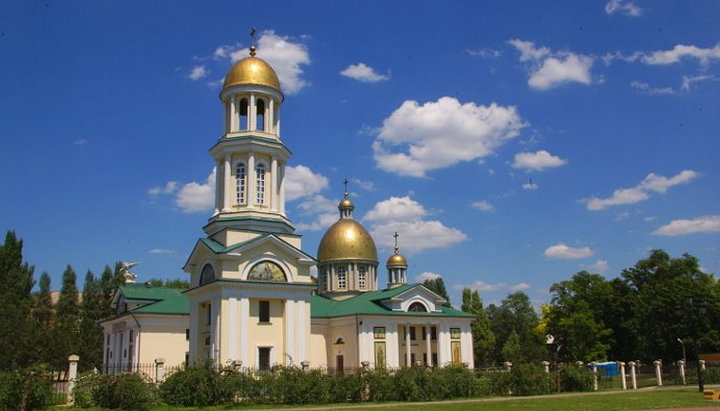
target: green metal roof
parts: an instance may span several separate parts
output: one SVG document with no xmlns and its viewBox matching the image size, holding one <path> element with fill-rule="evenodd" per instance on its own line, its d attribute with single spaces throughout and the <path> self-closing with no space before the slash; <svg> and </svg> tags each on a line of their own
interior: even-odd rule
<svg viewBox="0 0 720 411">
<path fill-rule="evenodd" d="M 335 300 L 318 295 L 313 296 L 310 301 L 311 303 L 311 316 L 317 318 L 328 318 L 362 314 L 367 315 L 415 316 L 422 317 L 462 317 L 473 318 L 474 315 L 457 310 L 444 306 L 440 306 L 442 312 L 402 312 L 394 311 L 381 304 L 381 301 L 389 299 L 413 288 L 420 286 L 420 284 L 407 284 L 395 288 L 369 292 L 360 294 L 344 300 Z"/>
<path fill-rule="evenodd" d="M 120 291 L 123 294 L 126 300 L 144 300 L 149 303 L 129 311 L 139 313 L 172 314 L 189 314 L 189 302 L 186 296 L 182 293 L 184 289 L 165 287 L 154 287 L 143 284 L 125 284 L 118 287 Z"/>
</svg>

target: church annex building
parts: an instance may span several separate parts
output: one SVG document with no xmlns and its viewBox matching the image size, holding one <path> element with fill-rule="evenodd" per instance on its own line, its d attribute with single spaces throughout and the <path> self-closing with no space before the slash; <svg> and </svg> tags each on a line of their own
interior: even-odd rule
<svg viewBox="0 0 720 411">
<path fill-rule="evenodd" d="M 105 335 L 104 364 L 123 365 L 126 371 L 138 363 L 150 363 L 161 357 L 170 365 L 209 359 L 220 364 L 234 364 L 251 369 L 266 369 L 278 365 L 344 370 L 365 366 L 395 368 L 412 365 L 441 366 L 454 363 L 473 367 L 472 315 L 446 306 L 446 300 L 419 284 L 407 284 L 408 263 L 397 247 L 386 263 L 388 280 L 379 278 L 377 249 L 371 235 L 353 217 L 354 206 L 346 192 L 338 207 L 339 219 L 324 234 L 315 257 L 302 250 L 300 238 L 285 212 L 285 167 L 292 154 L 280 137 L 280 113 L 284 97 L 276 73 L 268 63 L 255 56 L 255 47 L 251 47 L 250 56 L 237 62 L 226 75 L 220 97 L 225 114 L 224 133 L 209 151 L 216 163 L 215 211 L 203 229 L 206 235 L 197 241 L 183 268 L 190 276 L 191 288 L 183 292 L 129 283 L 119 287 L 115 297 L 116 316 L 103 322 Z M 312 266 L 317 266 L 317 281 L 309 275 Z"/>
</svg>

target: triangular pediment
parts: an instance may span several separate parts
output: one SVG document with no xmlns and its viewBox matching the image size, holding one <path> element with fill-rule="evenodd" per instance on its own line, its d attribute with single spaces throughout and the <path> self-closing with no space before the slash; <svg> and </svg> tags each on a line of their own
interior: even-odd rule
<svg viewBox="0 0 720 411">
<path fill-rule="evenodd" d="M 447 302 L 447 300 L 420 284 L 416 284 L 408 287 L 407 286 L 396 294 L 380 301 L 384 305 L 388 308 L 394 311 L 408 311 L 414 303 L 419 303 L 429 312 L 442 312 L 441 306 Z"/>
</svg>

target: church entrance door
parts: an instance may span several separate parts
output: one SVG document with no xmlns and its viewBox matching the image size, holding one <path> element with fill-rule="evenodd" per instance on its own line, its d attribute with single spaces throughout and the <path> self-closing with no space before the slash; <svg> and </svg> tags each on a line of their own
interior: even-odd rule
<svg viewBox="0 0 720 411">
<path fill-rule="evenodd" d="M 337 355 L 336 358 L 336 372 L 341 373 L 343 373 L 344 369 L 344 356 L 342 355 Z"/>
</svg>

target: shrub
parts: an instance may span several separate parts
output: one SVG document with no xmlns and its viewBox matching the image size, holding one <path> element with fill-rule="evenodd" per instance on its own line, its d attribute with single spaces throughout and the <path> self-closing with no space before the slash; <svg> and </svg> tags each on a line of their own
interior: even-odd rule
<svg viewBox="0 0 720 411">
<path fill-rule="evenodd" d="M 477 396 L 480 392 L 478 381 L 473 372 L 464 366 L 449 366 L 435 369 L 430 373 L 430 380 L 428 389 L 432 391 L 432 399 L 445 399 L 461 397 L 466 398 Z"/>
<path fill-rule="evenodd" d="M 90 373 L 80 376 L 77 380 L 73 390 L 74 402 L 75 406 L 85 408 L 94 407 L 98 405 L 95 399 L 98 391 L 101 387 L 108 384 L 111 376 L 107 375 Z"/>
<path fill-rule="evenodd" d="M 424 401 L 432 399 L 433 391 L 429 384 L 430 376 L 429 378 L 430 371 L 420 367 L 413 367 L 409 368 L 404 368 L 397 371 L 394 376 L 395 400 L 404 401 Z"/>
<path fill-rule="evenodd" d="M 137 409 L 144 409 L 156 403 L 157 403 L 157 393 L 154 385 L 146 381 L 140 376 L 136 374 L 119 374 L 108 376 L 103 382 L 95 391 L 94 400 L 97 405 L 104 408 Z"/>
<path fill-rule="evenodd" d="M 224 381 L 221 374 L 210 365 L 195 367 L 189 367 L 176 372 L 166 379 L 160 386 L 159 391 L 161 400 L 170 405 L 193 406 L 206 406 L 215 405 L 232 402 L 233 395 L 229 390 L 232 386 L 231 382 Z"/>
<path fill-rule="evenodd" d="M 368 392 L 368 400 L 373 401 L 389 401 L 395 398 L 394 378 L 386 369 L 376 369 L 367 373 L 366 376 Z"/>
<path fill-rule="evenodd" d="M 585 367 L 580 367 L 572 365 L 567 365 L 560 367 L 557 373 L 557 377 L 559 380 L 559 389 L 564 392 L 569 391 L 589 391 L 593 389 L 593 373 Z"/>
<path fill-rule="evenodd" d="M 45 369 L 42 367 L 33 367 L 22 371 L 0 372 L 0 409 L 7 409 L 11 410 L 18 409 L 28 410 L 44 408 L 49 401 L 51 396 L 51 382 L 44 375 Z"/>
<path fill-rule="evenodd" d="M 706 368 L 706 370 L 702 372 L 703 376 L 704 383 L 709 383 L 713 384 L 720 383 L 720 368 L 716 367 L 712 368 Z"/>
<path fill-rule="evenodd" d="M 514 395 L 532 395 L 547 394 L 552 392 L 555 385 L 552 377 L 539 366 L 532 364 L 516 364 L 509 373 L 509 387 Z"/>
</svg>

